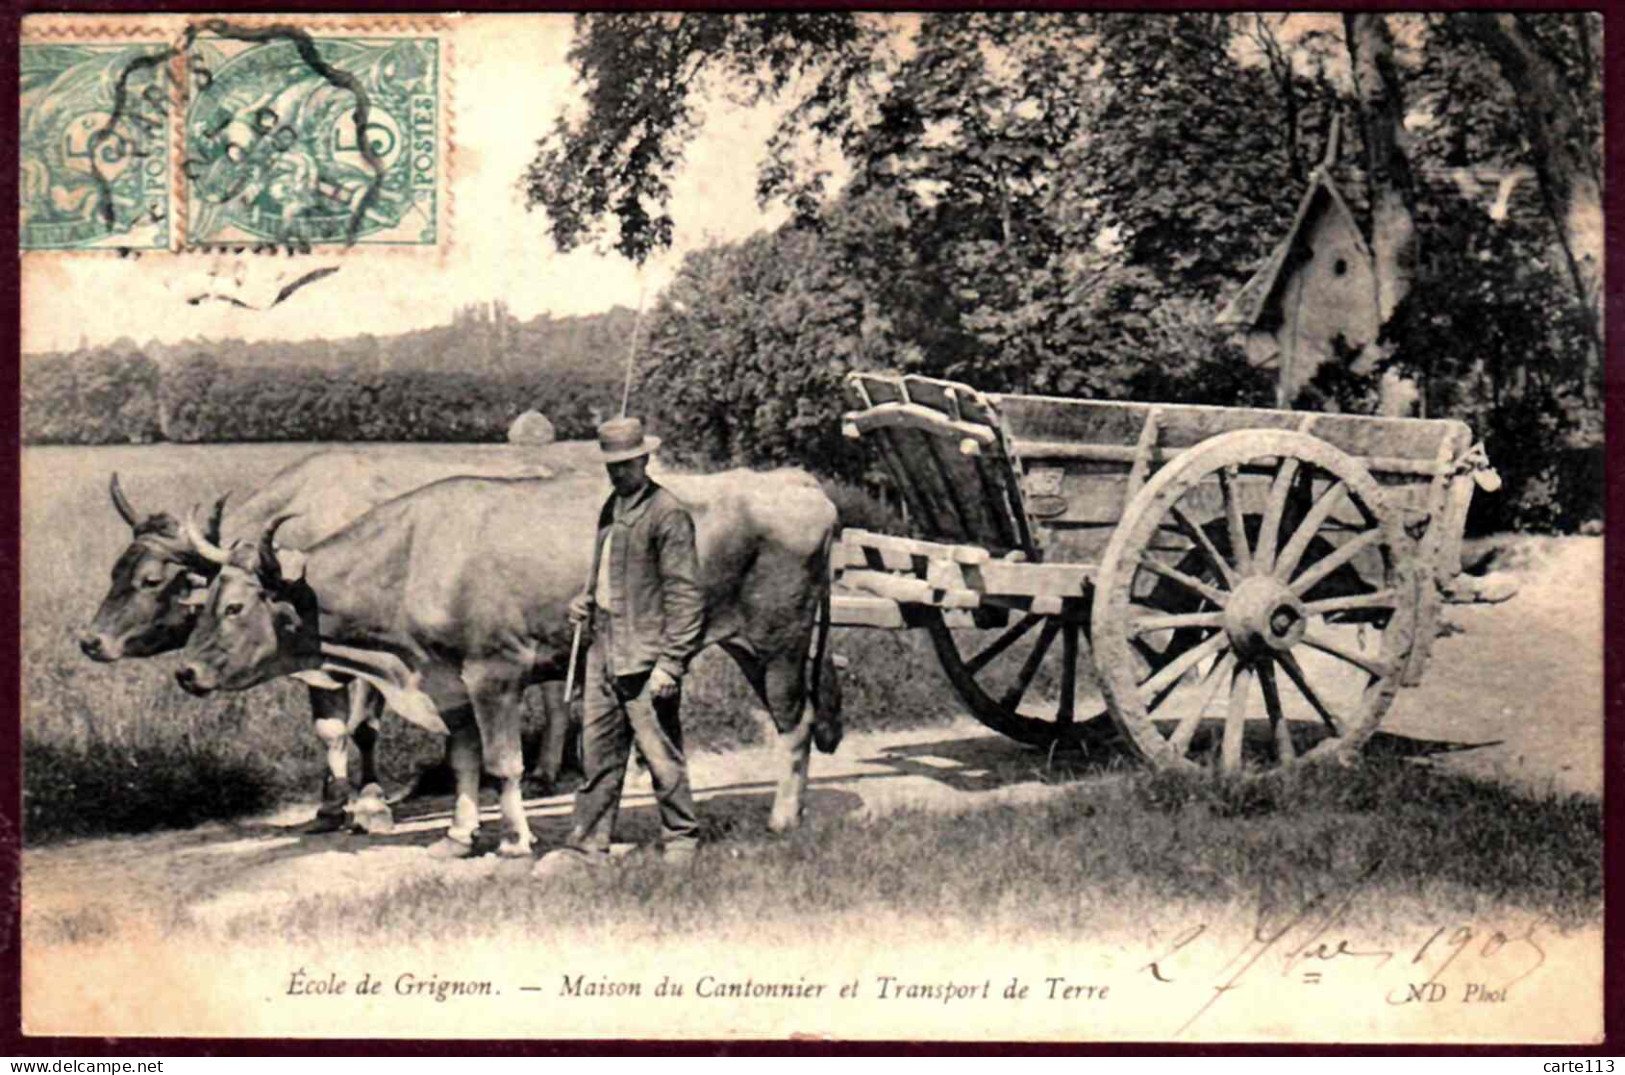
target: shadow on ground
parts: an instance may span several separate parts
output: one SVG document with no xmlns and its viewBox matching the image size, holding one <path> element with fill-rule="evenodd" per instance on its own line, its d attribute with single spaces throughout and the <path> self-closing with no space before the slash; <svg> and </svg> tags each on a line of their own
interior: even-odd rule
<svg viewBox="0 0 1625 1075">
<path fill-rule="evenodd" d="M 1146 768 L 1109 720 L 1096 720 L 1081 726 L 1077 740 L 1048 750 L 1030 746 L 996 735 L 974 736 L 886 747 L 866 761 L 894 769 L 898 774 L 928 778 L 963 793 L 990 792 L 1022 784 L 1065 784 Z M 1501 740 L 1466 742 L 1429 739 L 1378 732 L 1367 743 L 1365 755 L 1372 758 L 1421 759 L 1500 746 Z M 1276 751 L 1270 730 L 1259 721 L 1249 725 L 1243 747 L 1244 760 L 1273 768 Z M 1220 749 L 1223 720 L 1205 720 L 1192 737 L 1192 750 L 1197 756 Z M 1325 729 L 1295 721 L 1292 726 L 1294 746 L 1299 755 L 1312 750 L 1330 735 Z M 854 779 L 875 779 L 862 775 Z"/>
<path fill-rule="evenodd" d="M 213 855 L 229 861 L 238 883 L 253 887 L 255 877 L 281 877 L 296 860 L 324 857 L 323 868 L 340 865 L 335 859 L 371 858 L 397 860 L 399 851 L 412 850 L 431 863 L 426 849 L 442 837 L 451 820 L 452 799 L 448 796 L 417 797 L 395 807 L 395 831 L 384 835 L 347 831 L 311 835 L 303 831 L 307 820 L 241 823 L 227 827 L 218 840 L 187 851 L 188 856 Z M 697 794 L 703 839 L 711 843 L 765 838 L 774 798 L 773 781 L 700 788 Z M 566 841 L 570 827 L 572 799 L 568 795 L 525 803 L 537 855 Z M 616 843 L 653 844 L 659 840 L 660 827 L 657 807 L 650 792 L 628 790 L 616 826 Z M 806 811 L 809 816 L 838 817 L 861 810 L 864 802 L 858 794 L 836 787 L 822 787 L 815 780 L 806 795 Z M 501 836 L 501 819 L 486 799 L 472 859 L 486 858 L 496 850 Z M 457 870 L 459 862 L 437 861 L 434 870 Z"/>
</svg>

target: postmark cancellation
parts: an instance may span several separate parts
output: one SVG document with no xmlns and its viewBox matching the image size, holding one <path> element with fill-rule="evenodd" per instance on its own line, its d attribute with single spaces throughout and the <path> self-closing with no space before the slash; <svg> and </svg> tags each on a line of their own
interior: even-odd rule
<svg viewBox="0 0 1625 1075">
<path fill-rule="evenodd" d="M 105 19 L 26 21 L 21 49 L 20 245 L 24 251 L 117 250 L 333 252 L 354 247 L 437 248 L 449 240 L 451 119 L 447 92 L 449 49 L 441 24 L 435 19 L 285 19 L 193 18 L 155 22 L 132 30 Z"/>
</svg>

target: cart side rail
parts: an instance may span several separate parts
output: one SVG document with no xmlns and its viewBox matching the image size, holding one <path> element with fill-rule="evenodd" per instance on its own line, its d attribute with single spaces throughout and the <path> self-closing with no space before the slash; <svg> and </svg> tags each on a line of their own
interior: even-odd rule
<svg viewBox="0 0 1625 1075">
<path fill-rule="evenodd" d="M 1485 480 L 1488 464 L 1466 425 L 1456 420 L 1401 418 L 1180 404 L 1159 404 L 984 393 L 957 382 L 889 373 L 855 373 L 848 376 L 845 432 L 876 448 L 909 511 L 912 532 L 933 540 L 980 545 L 999 555 L 1019 550 L 1032 560 L 1086 562 L 1095 558 L 1136 493 L 1155 471 L 1211 437 L 1241 430 L 1290 430 L 1309 433 L 1359 461 L 1377 479 L 1418 538 L 1420 555 L 1442 585 L 1458 574 L 1461 536 L 1475 480 Z M 1245 495 L 1261 499 L 1262 487 Z"/>
</svg>

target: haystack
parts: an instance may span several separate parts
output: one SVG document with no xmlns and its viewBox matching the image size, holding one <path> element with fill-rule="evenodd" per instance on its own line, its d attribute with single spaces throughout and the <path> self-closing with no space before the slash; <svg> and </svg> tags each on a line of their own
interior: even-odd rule
<svg viewBox="0 0 1625 1075">
<path fill-rule="evenodd" d="M 507 438 L 510 443 L 533 445 L 546 445 L 554 442 L 556 438 L 556 430 L 551 421 L 538 411 L 528 410 L 516 418 L 508 429 Z"/>
</svg>

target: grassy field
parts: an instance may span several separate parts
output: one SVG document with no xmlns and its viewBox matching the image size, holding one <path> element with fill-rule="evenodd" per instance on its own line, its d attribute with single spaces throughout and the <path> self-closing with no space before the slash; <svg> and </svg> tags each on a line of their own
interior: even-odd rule
<svg viewBox="0 0 1625 1075">
<path fill-rule="evenodd" d="M 78 652 L 74 633 L 89 621 L 106 590 L 109 571 L 130 534 L 109 503 L 106 483 L 114 470 L 137 511 L 179 513 L 230 490 L 242 498 L 279 470 L 317 448 L 307 444 L 27 448 L 22 457 L 22 712 L 26 840 L 33 844 L 54 839 L 185 826 L 262 811 L 290 797 L 314 798 L 323 768 L 320 746 L 310 731 L 305 687 L 286 680 L 202 700 L 189 697 L 173 682 L 174 656 L 97 665 Z M 840 646 L 852 662 L 843 679 L 849 717 L 858 726 L 900 726 L 932 718 L 954 702 L 925 638 L 871 631 L 859 645 Z M 753 697 L 730 659 L 711 651 L 700 658 L 685 692 L 684 724 L 691 742 L 702 749 L 754 741 L 762 734 Z M 375 445 L 366 449 L 383 457 L 465 461 L 473 472 L 489 461 L 524 452 L 555 468 L 596 468 L 592 445 L 578 441 L 535 450 L 493 445 Z M 387 716 L 380 760 L 387 781 L 404 782 L 441 754 L 441 741 Z"/>
</svg>

